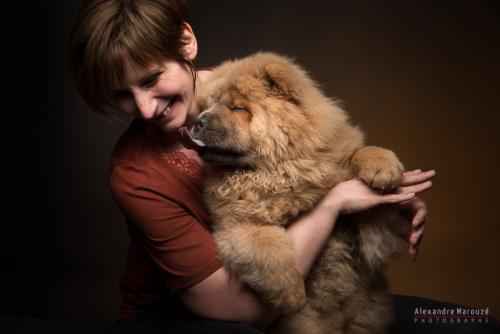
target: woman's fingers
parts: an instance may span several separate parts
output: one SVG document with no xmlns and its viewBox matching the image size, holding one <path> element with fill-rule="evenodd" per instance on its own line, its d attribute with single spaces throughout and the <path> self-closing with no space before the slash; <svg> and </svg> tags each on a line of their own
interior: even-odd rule
<svg viewBox="0 0 500 334">
<path fill-rule="evenodd" d="M 408 212 L 408 215 L 412 215 L 411 220 L 411 226 L 416 227 L 420 226 L 424 222 L 427 215 L 427 207 L 424 201 L 417 197 L 415 197 L 405 201 L 400 202 L 399 205 Z"/>
<path fill-rule="evenodd" d="M 410 255 L 413 260 L 416 260 L 421 241 L 422 241 L 426 225 L 427 208 L 424 202 L 420 200 L 418 200 L 413 203 L 412 208 L 414 212 L 416 212 L 412 220 L 411 227 L 411 233 L 409 237 L 410 248 L 409 251 Z"/>
<path fill-rule="evenodd" d="M 395 194 L 379 195 L 379 204 L 392 203 L 397 203 L 407 201 L 412 199 L 415 197 L 415 193 L 397 193 Z"/>
<path fill-rule="evenodd" d="M 417 184 L 409 186 L 398 187 L 396 191 L 398 193 L 420 193 L 425 191 L 431 188 L 432 186 L 432 181 L 429 180 L 422 183 Z"/>
<path fill-rule="evenodd" d="M 423 224 L 427 215 L 427 208 L 426 203 L 419 199 L 413 203 L 412 208 L 413 206 L 413 211 L 416 212 L 412 220 L 412 226 L 413 228 L 417 228 Z"/>
<path fill-rule="evenodd" d="M 418 253 L 419 248 L 420 247 L 411 245 L 410 247 L 409 254 L 412 260 L 415 261 L 416 261 Z"/>
<path fill-rule="evenodd" d="M 427 214 L 427 210 L 426 209 L 422 209 L 416 216 L 413 220 L 412 223 L 412 227 L 415 228 L 420 228 L 421 226 L 425 226 L 426 219 L 425 218 Z"/>
<path fill-rule="evenodd" d="M 416 170 L 408 171 L 404 172 L 403 175 L 410 175 L 421 172 L 421 169 L 414 169 Z"/>
<path fill-rule="evenodd" d="M 401 186 L 409 186 L 425 182 L 429 180 L 436 175 L 436 172 L 433 170 L 422 172 L 419 170 L 415 170 L 409 172 L 403 173 L 403 176 L 401 182 Z"/>
<path fill-rule="evenodd" d="M 425 224 L 424 224 L 418 228 L 417 229 L 412 231 L 409 242 L 410 242 L 410 245 L 417 246 L 425 230 Z"/>
<path fill-rule="evenodd" d="M 399 203 L 403 208 L 407 209 L 412 216 L 410 230 L 406 240 L 410 243 L 409 252 L 410 257 L 415 261 L 422 241 L 426 225 L 427 208 L 425 202 L 415 196 L 405 201 L 400 201 Z M 429 189 L 432 187 L 432 183 L 431 179 L 437 174 L 434 170 L 423 172 L 418 169 L 403 173 L 401 185 L 396 191 L 399 194 L 409 193 L 412 194 L 420 193 Z"/>
<path fill-rule="evenodd" d="M 421 231 L 416 239 L 416 243 L 410 243 L 409 254 L 412 259 L 412 260 L 416 261 L 416 258 L 418 254 L 418 252 L 424 236 L 423 231 L 426 228 L 422 228 Z"/>
</svg>

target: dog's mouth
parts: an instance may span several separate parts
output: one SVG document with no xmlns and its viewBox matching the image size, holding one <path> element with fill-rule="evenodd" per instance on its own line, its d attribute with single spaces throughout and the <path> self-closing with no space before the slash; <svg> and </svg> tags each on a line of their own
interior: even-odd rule
<svg viewBox="0 0 500 334">
<path fill-rule="evenodd" d="M 186 148 L 196 150 L 198 151 L 206 147 L 206 145 L 202 140 L 194 138 L 191 133 L 187 128 L 188 127 L 181 127 L 178 132 L 181 142 Z"/>
<path fill-rule="evenodd" d="M 250 163 L 245 154 L 236 150 L 221 147 L 215 144 L 209 142 L 205 143 L 205 141 L 194 137 L 192 131 L 189 131 L 185 126 L 179 129 L 178 133 L 181 142 L 186 148 L 196 150 L 202 159 L 207 162 L 221 167 L 240 168 L 253 168 L 253 163 Z"/>
<path fill-rule="evenodd" d="M 202 159 L 207 162 L 218 166 L 239 168 L 248 167 L 243 162 L 245 156 L 237 152 L 206 147 L 198 151 L 199 154 Z"/>
</svg>

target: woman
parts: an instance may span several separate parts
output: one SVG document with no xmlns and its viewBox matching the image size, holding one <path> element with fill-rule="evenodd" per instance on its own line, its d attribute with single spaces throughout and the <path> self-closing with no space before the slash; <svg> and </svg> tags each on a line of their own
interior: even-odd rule
<svg viewBox="0 0 500 334">
<path fill-rule="evenodd" d="M 112 155 L 109 182 L 114 198 L 126 218 L 130 239 L 126 270 L 120 286 L 122 297 L 120 321 L 114 330 L 119 333 L 134 332 L 142 330 L 199 333 L 206 331 L 219 332 L 255 332 L 253 327 L 264 328 L 278 316 L 277 312 L 266 308 L 254 293 L 229 275 L 217 258 L 214 243 L 209 231 L 210 223 L 200 195 L 204 164 L 195 151 L 184 149 L 177 137 L 177 130 L 183 126 L 190 126 L 200 111 L 195 102 L 196 90 L 210 80 L 210 70 L 195 70 L 193 63 L 198 51 L 195 35 L 188 22 L 188 10 L 183 0 L 136 1 L 108 0 L 85 1 L 77 12 L 73 23 L 70 46 L 70 63 L 78 91 L 90 108 L 106 116 L 118 111 L 136 118 L 120 139 Z M 307 214 L 294 221 L 287 230 L 294 242 L 297 263 L 305 278 L 333 228 L 338 214 L 359 212 L 383 203 L 398 203 L 408 210 L 408 223 L 411 227 L 411 234 L 405 237 L 410 243 L 409 255 L 415 259 L 425 226 L 426 205 L 414 195 L 430 188 L 434 171 L 415 170 L 404 174 L 402 186 L 393 194 L 376 194 L 358 180 L 352 180 L 337 185 Z"/>
</svg>

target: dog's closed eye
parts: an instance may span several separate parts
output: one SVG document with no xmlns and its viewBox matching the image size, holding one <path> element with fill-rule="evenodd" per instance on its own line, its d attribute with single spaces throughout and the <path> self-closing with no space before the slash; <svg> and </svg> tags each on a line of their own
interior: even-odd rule
<svg viewBox="0 0 500 334">
<path fill-rule="evenodd" d="M 248 112 L 248 110 L 244 108 L 239 108 L 235 107 L 230 109 L 232 110 L 230 111 L 235 112 Z"/>
</svg>

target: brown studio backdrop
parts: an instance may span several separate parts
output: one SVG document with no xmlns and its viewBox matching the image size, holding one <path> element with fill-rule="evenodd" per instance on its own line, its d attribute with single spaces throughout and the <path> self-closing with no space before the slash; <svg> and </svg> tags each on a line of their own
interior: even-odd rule
<svg viewBox="0 0 500 334">
<path fill-rule="evenodd" d="M 497 173 L 499 140 L 497 134 L 499 103 L 497 93 L 500 74 L 500 17 L 498 1 L 424 1 L 414 2 L 388 1 L 287 1 L 283 0 L 223 1 L 191 0 L 192 23 L 200 43 L 199 66 L 215 65 L 227 58 L 247 55 L 258 50 L 272 50 L 295 57 L 323 87 L 327 94 L 340 98 L 355 122 L 366 131 L 369 143 L 384 146 L 395 150 L 408 168 L 435 168 L 438 173 L 432 190 L 424 195 L 430 210 L 428 227 L 419 260 L 414 264 L 404 255 L 390 265 L 389 273 L 393 291 L 479 307 L 488 307 L 500 318 L 498 242 Z M 22 315 L 60 320 L 111 321 L 116 315 L 119 297 L 117 289 L 127 245 L 126 228 L 121 214 L 112 201 L 106 183 L 111 150 L 125 126 L 114 126 L 87 110 L 72 88 L 65 65 L 69 16 L 75 0 L 3 2 L 0 22 L 6 51 L 1 53 L 7 85 L 2 127 L 6 171 L 3 186 L 8 195 L 0 239 L 0 258 L 2 265 L 0 280 L 0 314 Z"/>
</svg>

